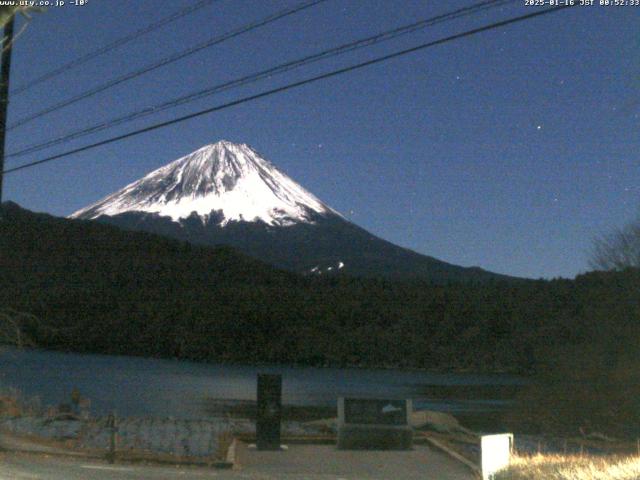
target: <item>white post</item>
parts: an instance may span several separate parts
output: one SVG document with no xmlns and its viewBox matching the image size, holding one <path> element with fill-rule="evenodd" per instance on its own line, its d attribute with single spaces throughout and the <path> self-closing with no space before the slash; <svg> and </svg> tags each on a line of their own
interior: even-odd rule
<svg viewBox="0 0 640 480">
<path fill-rule="evenodd" d="M 513 434 L 508 433 L 506 434 L 486 435 L 481 437 L 481 467 L 483 480 L 492 480 L 495 473 L 504 468 L 508 467 L 510 463 L 513 446 Z"/>
</svg>

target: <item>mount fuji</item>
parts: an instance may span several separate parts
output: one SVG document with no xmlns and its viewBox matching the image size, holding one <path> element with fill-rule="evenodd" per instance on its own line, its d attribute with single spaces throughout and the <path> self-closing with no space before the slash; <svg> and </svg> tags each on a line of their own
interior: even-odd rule
<svg viewBox="0 0 640 480">
<path fill-rule="evenodd" d="M 436 282 L 459 281 L 480 281 L 511 278 L 473 267 L 469 268 L 453 265 L 392 244 L 373 235 L 352 223 L 290 178 L 246 144 L 219 141 L 205 146 L 154 171 L 101 200 L 70 215 L 72 219 L 96 220 L 131 230 L 139 230 L 164 235 L 197 244 L 233 246 L 245 254 L 282 268 L 309 275 L 333 275 L 339 272 L 357 276 L 403 279 L 426 279 Z"/>
</svg>

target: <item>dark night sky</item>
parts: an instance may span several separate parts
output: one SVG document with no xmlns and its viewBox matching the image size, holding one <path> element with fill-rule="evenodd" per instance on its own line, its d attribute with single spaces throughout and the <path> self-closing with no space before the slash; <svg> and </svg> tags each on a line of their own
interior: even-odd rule
<svg viewBox="0 0 640 480">
<path fill-rule="evenodd" d="M 456 41 L 318 83 L 233 108 L 5 177 L 5 198 L 32 210 L 64 215 L 97 200 L 169 161 L 220 139 L 248 143 L 318 197 L 367 230 L 400 245 L 457 264 L 525 277 L 571 277 L 586 270 L 592 237 L 632 220 L 640 205 L 640 7 L 578 7 Z M 204 51 L 9 132 L 7 152 L 112 117 L 333 46 L 473 3 L 469 1 L 332 0 Z M 196 13 L 11 99 L 9 122 L 204 40 L 297 3 L 293 0 L 221 0 Z M 88 5 L 58 7 L 36 15 L 16 43 L 11 83 L 16 87 L 63 63 L 163 17 L 193 2 L 170 0 L 89 0 Z M 139 127 L 501 19 L 534 11 L 521 0 L 499 9 L 429 28 L 399 39 L 221 94 L 30 156 L 7 160 L 7 168 Z"/>
</svg>

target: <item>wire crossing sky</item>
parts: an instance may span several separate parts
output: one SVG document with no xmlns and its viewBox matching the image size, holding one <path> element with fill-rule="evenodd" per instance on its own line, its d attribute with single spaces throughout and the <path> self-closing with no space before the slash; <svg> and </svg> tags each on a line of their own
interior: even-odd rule
<svg viewBox="0 0 640 480">
<path fill-rule="evenodd" d="M 7 154 L 4 158 L 12 158 L 35 152 L 77 138 L 113 127 L 136 119 L 155 114 L 170 108 L 210 96 L 218 92 L 255 82 L 265 78 L 270 78 L 277 74 L 285 73 L 295 68 L 361 48 L 369 47 L 383 41 L 387 41 L 402 35 L 410 34 L 425 27 L 482 11 L 488 8 L 494 8 L 515 0 L 489 0 L 447 13 L 416 22 L 371 36 L 292 61 L 208 88 L 156 105 L 88 127 L 42 143 L 31 145 L 17 152 Z"/>
<path fill-rule="evenodd" d="M 362 227 L 395 243 L 453 263 L 527 277 L 572 276 L 587 269 L 588 250 L 595 235 L 632 219 L 640 204 L 640 184 L 637 86 L 633 71 L 640 58 L 633 41 L 640 9 L 628 8 L 581 7 L 500 28 L 339 75 L 302 85 L 306 81 L 501 21 L 542 10 L 512 2 L 351 51 L 218 92 L 214 107 L 207 96 L 154 113 L 154 125 L 247 99 L 215 113 L 84 152 L 81 158 L 61 159 L 5 177 L 5 197 L 31 209 L 62 216 L 95 201 L 180 156 L 221 139 L 250 144 L 313 193 Z M 480 3 L 471 1 L 436 2 L 379 0 L 329 1 L 229 41 L 40 118 L 9 133 L 7 151 L 15 152 L 226 84 L 379 34 Z M 23 92 L 10 102 L 9 123 L 100 85 L 107 80 L 178 53 L 210 38 L 298 4 L 287 0 L 237 2 L 221 0 L 193 15 L 186 15 L 132 42 Z M 111 1 L 108 8 L 98 2 L 79 8 L 54 8 L 33 18 L 31 26 L 15 46 L 12 84 L 21 85 L 147 26 L 192 3 Z M 133 118 L 129 123 L 111 126 L 108 132 L 91 132 L 90 145 L 149 127 L 144 118 Z M 88 145 L 73 137 L 46 151 L 46 158 Z M 20 162 L 29 163 L 43 159 L 31 152 Z"/>
<path fill-rule="evenodd" d="M 185 50 L 172 55 L 152 64 L 147 65 L 140 69 L 120 76 L 89 90 L 20 119 L 7 127 L 7 131 L 15 129 L 36 119 L 90 97 L 128 81 L 185 58 L 205 49 L 209 48 L 246 33 L 319 4 L 328 0 L 313 0 L 304 2 L 284 11 L 280 11 L 259 20 L 240 27 L 236 29 L 214 37 L 202 43 L 190 47 Z"/>
<path fill-rule="evenodd" d="M 185 16 L 195 12 L 211 4 L 216 0 L 201 0 L 149 25 L 86 54 L 72 60 L 50 71 L 45 73 L 34 79 L 29 81 L 21 86 L 15 88 L 10 92 L 13 96 L 17 95 L 44 82 L 81 65 L 99 56 L 117 48 L 119 48 L 153 31 L 163 27 Z"/>
<path fill-rule="evenodd" d="M 124 140 L 138 135 L 177 124 L 195 118 L 242 104 L 309 84 L 318 81 L 326 79 L 395 58 L 466 37 L 515 23 L 535 18 L 539 16 L 557 12 L 572 7 L 568 6 L 552 8 L 509 19 L 456 34 L 451 36 L 380 57 L 361 63 L 306 79 L 290 84 L 236 100 L 222 105 L 218 105 L 174 119 L 147 127 L 115 137 L 98 142 L 32 162 L 7 169 L 3 173 L 10 173 L 40 165 L 111 143 Z"/>
</svg>

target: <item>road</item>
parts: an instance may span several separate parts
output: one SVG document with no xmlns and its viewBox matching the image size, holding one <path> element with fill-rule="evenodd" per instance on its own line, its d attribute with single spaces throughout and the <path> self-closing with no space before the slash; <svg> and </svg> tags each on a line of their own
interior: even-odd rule
<svg viewBox="0 0 640 480">
<path fill-rule="evenodd" d="M 475 478 L 466 467 L 442 453 L 423 445 L 417 445 L 411 450 L 406 451 L 362 450 L 337 450 L 335 446 L 323 445 L 292 445 L 288 450 L 280 452 L 259 451 L 249 448 L 241 448 L 238 454 L 243 473 L 257 473 L 256 479 L 282 479 L 383 480 L 423 480 L 427 479 L 442 480 L 471 480 Z"/>
<path fill-rule="evenodd" d="M 426 447 L 419 447 L 409 452 L 343 452 L 329 446 L 294 446 L 285 452 L 258 452 L 247 449 L 240 456 L 241 465 L 235 470 L 219 470 L 203 467 L 167 466 L 140 464 L 119 464 L 111 465 L 99 460 L 51 455 L 0 452 L 0 480 L 162 480 L 166 479 L 271 480 L 404 480 L 422 479 L 449 480 L 474 480 L 467 469 L 443 454 L 431 450 Z"/>
<path fill-rule="evenodd" d="M 0 480 L 123 480 L 160 480 L 177 478 L 182 479 L 218 479 L 222 480 L 240 478 L 244 478 L 234 476 L 234 472 L 198 467 L 186 467 L 164 466 L 137 464 L 127 465 L 117 464 L 113 465 L 97 460 L 62 456 L 1 452 L 0 457 Z"/>
</svg>

